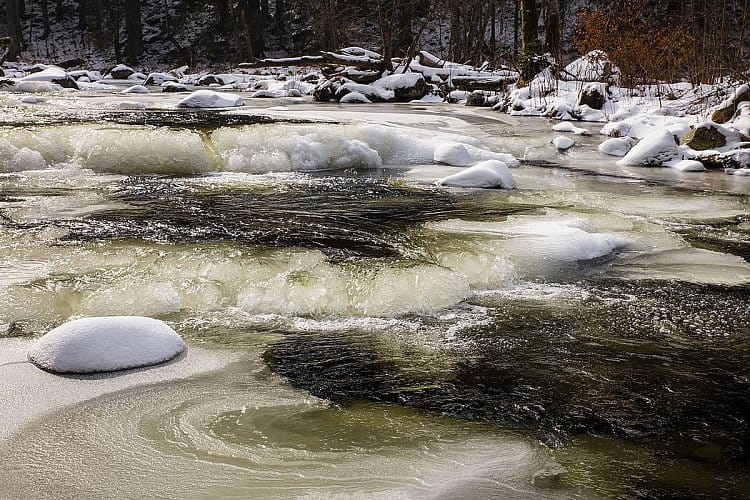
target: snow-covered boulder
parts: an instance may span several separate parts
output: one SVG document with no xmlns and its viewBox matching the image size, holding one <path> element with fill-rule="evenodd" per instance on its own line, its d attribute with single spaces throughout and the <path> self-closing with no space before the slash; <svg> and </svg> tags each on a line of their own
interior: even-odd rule
<svg viewBox="0 0 750 500">
<path fill-rule="evenodd" d="M 590 52 L 568 64 L 561 73 L 561 78 L 565 80 L 595 82 L 600 82 L 608 80 L 619 72 L 618 68 L 612 64 L 607 55 L 604 51 L 596 50 Z"/>
<path fill-rule="evenodd" d="M 188 92 L 191 90 L 186 86 L 179 83 L 170 81 L 165 83 L 161 85 L 162 92 Z"/>
<path fill-rule="evenodd" d="M 19 101 L 25 104 L 36 104 L 46 102 L 47 99 L 42 97 L 36 96 L 25 96 L 21 98 L 20 97 Z"/>
<path fill-rule="evenodd" d="M 728 139 L 739 141 L 739 134 L 719 125 L 708 122 L 692 126 L 682 137 L 680 143 L 698 151 L 711 150 L 719 149 L 727 145 Z"/>
<path fill-rule="evenodd" d="M 612 138 L 604 141 L 598 146 L 598 150 L 603 153 L 608 155 L 621 157 L 627 154 L 636 142 L 635 139 L 628 137 L 620 137 L 616 138 Z"/>
<path fill-rule="evenodd" d="M 365 104 L 369 104 L 372 102 L 364 95 L 358 92 L 349 92 L 339 100 L 340 103 L 345 104 L 360 103 Z"/>
<path fill-rule="evenodd" d="M 466 106 L 481 107 L 488 105 L 487 99 L 482 91 L 473 91 L 468 97 L 465 104 Z"/>
<path fill-rule="evenodd" d="M 468 167 L 482 161 L 491 160 L 498 160 L 510 167 L 516 167 L 520 164 L 512 155 L 505 153 L 497 153 L 485 150 L 468 144 L 453 142 L 448 142 L 437 146 L 434 150 L 433 155 L 433 160 L 435 163 L 462 167 Z"/>
<path fill-rule="evenodd" d="M 161 321 L 152 318 L 132 316 L 114 316 L 83 318 L 68 322 L 54 329 L 36 341 L 28 351 L 28 359 L 42 369 L 57 373 L 89 373 L 115 371 L 159 364 L 174 358 L 185 350 L 186 346 L 180 336 L 170 327 Z"/>
<path fill-rule="evenodd" d="M 666 166 L 671 162 L 682 159 L 682 154 L 678 147 L 672 134 L 665 128 L 657 128 L 653 133 L 643 138 L 620 160 L 617 163 L 622 166 L 647 166 L 651 167 Z"/>
<path fill-rule="evenodd" d="M 554 131 L 572 133 L 576 135 L 582 135 L 586 136 L 591 135 L 591 132 L 586 129 L 574 126 L 572 123 L 566 121 L 554 125 L 553 128 Z"/>
<path fill-rule="evenodd" d="M 195 85 L 202 86 L 207 86 L 215 84 L 222 86 L 227 84 L 221 76 L 215 75 L 210 74 L 200 77 Z"/>
<path fill-rule="evenodd" d="M 558 136 L 552 140 L 552 143 L 557 150 L 561 151 L 565 151 L 573 147 L 575 143 L 573 140 L 563 136 Z"/>
<path fill-rule="evenodd" d="M 82 81 L 95 82 L 101 80 L 101 74 L 97 71 L 77 70 L 68 72 L 69 76 L 78 81 Z"/>
<path fill-rule="evenodd" d="M 150 73 L 147 77 L 143 85 L 150 86 L 148 85 L 156 86 L 160 86 L 167 82 L 173 82 L 177 83 L 178 79 L 171 75 L 164 73 Z"/>
<path fill-rule="evenodd" d="M 142 85 L 134 85 L 132 86 L 127 88 L 121 91 L 121 93 L 125 94 L 138 93 L 143 94 L 150 93 L 149 89 L 146 87 Z"/>
<path fill-rule="evenodd" d="M 474 188 L 493 188 L 514 189 L 516 185 L 515 181 L 508 167 L 504 162 L 496 160 L 488 160 L 479 163 L 462 171 L 439 180 L 437 184 L 443 186 Z"/>
<path fill-rule="evenodd" d="M 109 75 L 112 79 L 125 80 L 135 72 L 131 67 L 122 64 L 118 64 L 109 71 Z"/>
<path fill-rule="evenodd" d="M 139 72 L 135 72 L 128 77 L 127 80 L 130 80 L 142 82 L 147 79 L 147 75 L 143 73 Z"/>
<path fill-rule="evenodd" d="M 200 90 L 194 92 L 180 101 L 176 106 L 186 108 L 213 108 L 236 107 L 245 105 L 241 97 L 231 93 L 217 92 L 209 90 Z"/>
<path fill-rule="evenodd" d="M 359 84 L 354 82 L 347 82 L 337 87 L 334 94 L 336 99 L 340 101 L 348 94 L 352 92 L 356 92 L 364 96 L 372 102 L 387 102 L 395 100 L 395 92 L 392 90 L 374 86 L 374 85 Z"/>
<path fill-rule="evenodd" d="M 427 93 L 428 88 L 423 75 L 419 73 L 404 73 L 391 75 L 381 78 L 375 81 L 372 86 L 393 92 L 397 102 L 408 102 L 412 100 L 419 99 Z"/>
<path fill-rule="evenodd" d="M 594 110 L 602 110 L 606 101 L 606 89 L 604 83 L 589 83 L 584 85 L 578 95 L 577 104 L 579 106 L 585 105 Z"/>
<path fill-rule="evenodd" d="M 750 101 L 750 85 L 744 84 L 739 86 L 732 95 L 718 106 L 716 108 L 712 113 L 711 120 L 716 123 L 725 123 L 731 120 L 734 116 L 740 103 Z"/>
<path fill-rule="evenodd" d="M 706 169 L 703 164 L 699 161 L 695 160 L 682 160 L 671 166 L 678 171 L 689 172 L 694 172 L 705 171 Z"/>
<path fill-rule="evenodd" d="M 66 88 L 79 89 L 79 87 L 75 80 L 63 70 L 54 66 L 50 66 L 43 70 L 29 75 L 20 79 L 20 82 L 48 82 Z"/>
</svg>

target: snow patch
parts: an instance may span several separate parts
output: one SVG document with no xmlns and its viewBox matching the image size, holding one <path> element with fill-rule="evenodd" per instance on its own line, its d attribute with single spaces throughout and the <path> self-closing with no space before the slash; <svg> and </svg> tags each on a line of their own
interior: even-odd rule
<svg viewBox="0 0 750 500">
<path fill-rule="evenodd" d="M 176 106 L 187 108 L 219 108 L 243 106 L 244 103 L 241 97 L 230 93 L 221 92 L 217 92 L 209 90 L 200 90 L 194 92 L 180 101 Z"/>
<path fill-rule="evenodd" d="M 439 180 L 437 184 L 443 186 L 474 188 L 493 188 L 514 189 L 516 185 L 515 181 L 510 171 L 505 163 L 495 160 L 487 160 L 479 163 L 458 173 L 449 176 Z"/>
</svg>

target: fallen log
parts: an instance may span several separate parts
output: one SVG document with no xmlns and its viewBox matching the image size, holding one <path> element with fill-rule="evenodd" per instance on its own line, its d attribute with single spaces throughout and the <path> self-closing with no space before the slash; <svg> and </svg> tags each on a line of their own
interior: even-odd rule
<svg viewBox="0 0 750 500">
<path fill-rule="evenodd" d="M 483 77 L 465 76 L 455 76 L 450 79 L 452 86 L 460 90 L 472 91 L 476 90 L 493 91 L 505 91 L 508 85 L 515 82 L 518 79 L 510 76 Z"/>
<path fill-rule="evenodd" d="M 272 67 L 309 66 L 329 66 L 333 65 L 348 66 L 353 66 L 361 70 L 367 69 L 383 71 L 385 62 L 381 59 L 372 59 L 366 56 L 359 56 L 335 53 L 333 52 L 321 52 L 320 55 L 313 56 L 309 55 L 285 58 L 271 58 L 261 59 L 250 62 L 240 63 L 238 67 L 244 69 L 248 69 Z"/>
</svg>

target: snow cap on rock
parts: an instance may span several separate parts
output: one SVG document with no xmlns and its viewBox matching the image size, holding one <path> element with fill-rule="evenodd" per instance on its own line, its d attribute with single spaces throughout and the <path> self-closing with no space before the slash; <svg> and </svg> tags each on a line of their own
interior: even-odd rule
<svg viewBox="0 0 750 500">
<path fill-rule="evenodd" d="M 152 318 L 133 316 L 112 316 L 83 318 L 68 322 L 54 329 L 36 341 L 30 348 L 28 354 L 29 360 L 42 369 L 57 373 L 89 373 L 115 371 L 153 365 L 165 362 L 175 357 L 185 350 L 186 346 L 182 339 L 173 329 L 163 322 Z"/>
</svg>

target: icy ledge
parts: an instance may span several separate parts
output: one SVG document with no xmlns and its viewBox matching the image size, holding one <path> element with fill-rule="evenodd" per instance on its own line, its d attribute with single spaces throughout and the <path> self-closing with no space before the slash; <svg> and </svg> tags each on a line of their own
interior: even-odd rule
<svg viewBox="0 0 750 500">
<path fill-rule="evenodd" d="M 34 343 L 28 350 L 28 359 L 40 368 L 54 373 L 90 373 L 115 371 L 154 365 L 168 361 L 183 352 L 186 346 L 182 339 L 173 329 L 163 322 L 152 318 L 132 316 L 113 316 L 84 318 L 68 322 L 52 330 Z"/>
</svg>

